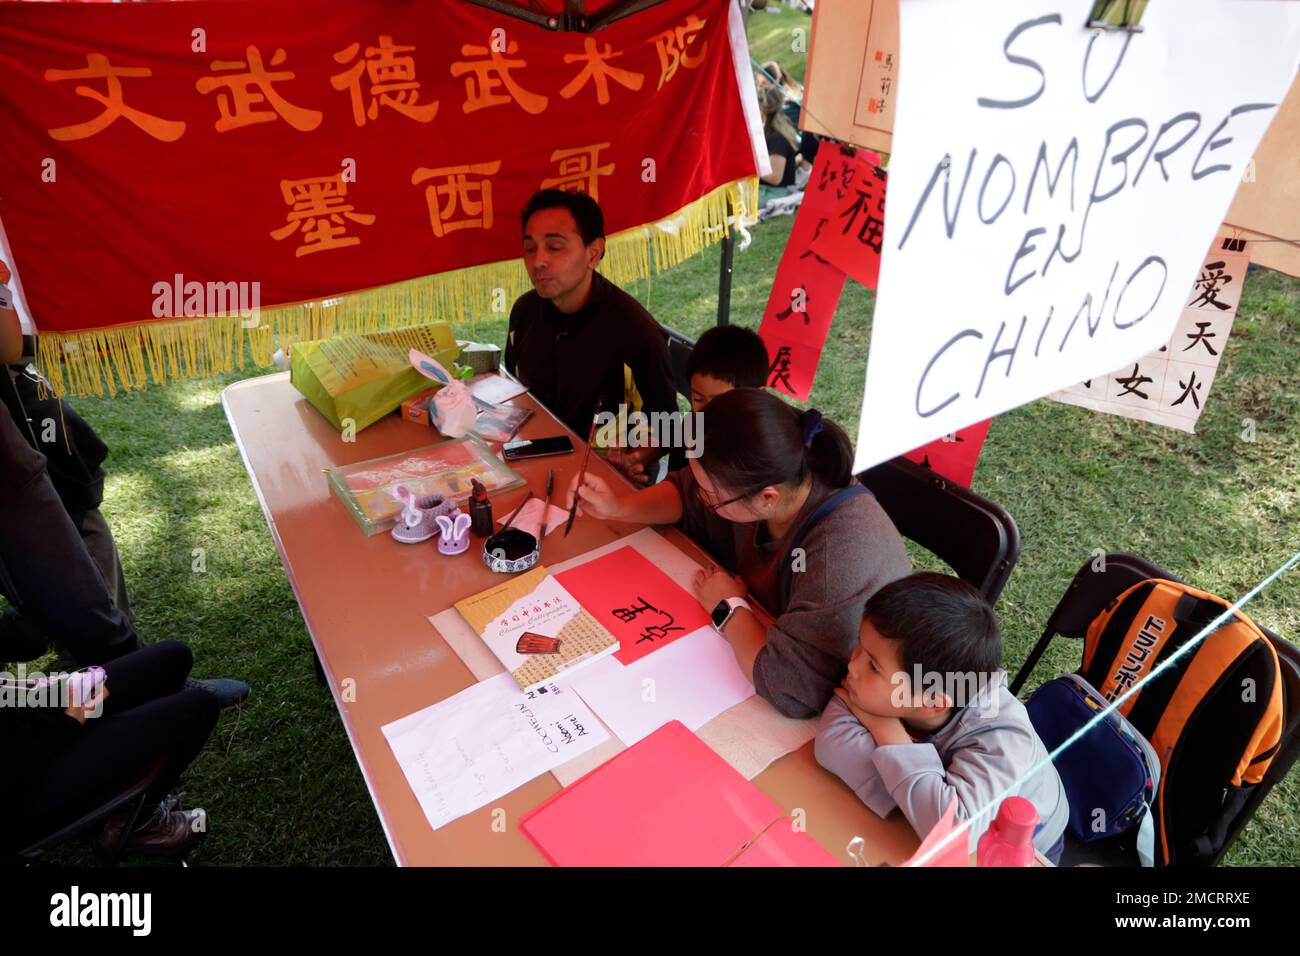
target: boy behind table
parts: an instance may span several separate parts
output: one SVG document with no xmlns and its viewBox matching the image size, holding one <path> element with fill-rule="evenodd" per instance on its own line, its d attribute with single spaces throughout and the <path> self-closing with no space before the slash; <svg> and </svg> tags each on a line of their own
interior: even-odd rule
<svg viewBox="0 0 1300 956">
<path fill-rule="evenodd" d="M 716 397 L 738 388 L 765 388 L 769 366 L 765 342 L 754 332 L 739 325 L 712 326 L 700 336 L 688 357 L 686 370 L 690 393 L 691 412 L 699 413 Z M 684 447 L 673 447 L 668 456 L 668 471 L 675 471 L 688 466 Z M 636 480 L 641 480 L 638 475 L 631 475 Z"/>
<path fill-rule="evenodd" d="M 689 382 L 692 411 L 699 412 L 714 398 L 736 388 L 765 388 L 769 365 L 765 342 L 754 332 L 739 325 L 714 326 L 701 335 L 692 350 L 687 363 L 687 375 Z"/>
<path fill-rule="evenodd" d="M 822 716 L 814 748 L 820 765 L 841 777 L 868 807 L 882 818 L 898 807 L 921 837 L 930 831 L 955 797 L 958 821 L 971 818 L 1048 756 L 1023 706 L 1005 686 L 1000 626 L 992 609 L 977 590 L 956 577 L 919 572 L 882 587 L 866 604 L 859 645 L 848 664 L 848 672 Z M 1035 847 L 1054 863 L 1059 862 L 1070 811 L 1056 767 L 1047 762 L 1010 792 L 1028 799 L 1037 809 L 1041 825 L 1034 839 Z M 997 807 L 971 824 L 971 847 L 991 822 Z"/>
</svg>

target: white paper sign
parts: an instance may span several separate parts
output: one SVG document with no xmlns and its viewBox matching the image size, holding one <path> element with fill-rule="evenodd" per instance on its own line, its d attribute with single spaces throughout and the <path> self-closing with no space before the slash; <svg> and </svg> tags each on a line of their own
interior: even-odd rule
<svg viewBox="0 0 1300 956">
<path fill-rule="evenodd" d="M 609 739 L 609 735 L 577 694 L 563 685 L 552 683 L 525 694 L 508 673 L 503 673 L 467 688 L 458 694 L 381 728 L 432 827 L 436 829 L 501 797 L 534 778 L 586 752 Z"/>
<path fill-rule="evenodd" d="M 1109 372 L 1166 343 L 1256 146 L 1295 76 L 1300 54 L 1300 4 L 1275 0 L 1183 0 L 1148 5 L 1140 33 L 1086 30 L 1090 0 L 908 1 L 901 5 L 901 55 L 884 249 L 854 470 L 867 467 L 1050 392 Z"/>
<path fill-rule="evenodd" d="M 704 627 L 674 641 L 626 666 L 613 657 L 596 663 L 573 679 L 572 687 L 626 746 L 631 746 L 671 720 L 677 720 L 693 731 L 756 693 L 738 665 L 731 645 L 711 627 Z"/>
</svg>

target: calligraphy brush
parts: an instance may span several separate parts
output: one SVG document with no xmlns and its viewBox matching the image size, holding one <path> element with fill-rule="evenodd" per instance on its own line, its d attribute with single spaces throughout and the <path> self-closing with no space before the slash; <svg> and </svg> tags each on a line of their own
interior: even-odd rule
<svg viewBox="0 0 1300 956">
<path fill-rule="evenodd" d="M 596 414 L 594 415 L 580 472 L 578 482 L 574 490 L 574 498 L 565 529 L 566 538 L 571 531 L 575 518 L 579 500 L 579 492 L 585 478 L 600 412 L 600 407 L 598 403 Z"/>
<path fill-rule="evenodd" d="M 544 506 L 538 542 L 539 554 L 546 534 L 549 516 L 549 509 L 552 496 L 554 480 L 554 469 L 548 469 L 546 488 L 546 498 Z"/>
<path fill-rule="evenodd" d="M 501 530 L 503 532 L 509 528 L 513 522 L 515 518 L 527 503 L 536 495 L 530 490 L 528 494 L 518 507 L 511 514 L 504 525 Z"/>
</svg>

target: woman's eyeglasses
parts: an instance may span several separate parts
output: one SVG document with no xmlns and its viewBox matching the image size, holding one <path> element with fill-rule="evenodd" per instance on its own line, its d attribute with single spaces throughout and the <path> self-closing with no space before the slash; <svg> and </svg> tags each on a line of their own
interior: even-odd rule
<svg viewBox="0 0 1300 956">
<path fill-rule="evenodd" d="M 702 486 L 697 483 L 695 487 L 695 495 L 700 504 L 715 513 L 720 509 L 729 505 L 750 497 L 752 493 L 745 493 L 726 500 L 721 502 L 716 502 L 712 500 L 712 496 L 705 492 Z"/>
</svg>

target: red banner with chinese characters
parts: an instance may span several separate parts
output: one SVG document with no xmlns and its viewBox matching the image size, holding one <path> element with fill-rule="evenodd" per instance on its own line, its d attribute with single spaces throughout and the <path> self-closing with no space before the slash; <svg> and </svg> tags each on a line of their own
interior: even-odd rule
<svg viewBox="0 0 1300 956">
<path fill-rule="evenodd" d="M 610 244 L 612 279 L 676 250 L 682 258 L 711 241 L 705 230 L 725 216 L 728 186 L 756 175 L 732 49 L 728 0 L 669 0 L 590 35 L 554 32 L 457 0 L 435 3 L 380 0 L 194 0 L 190 2 L 99 5 L 0 2 L 0 176 L 3 220 L 32 317 L 41 334 L 79 333 L 82 350 L 144 351 L 167 343 L 120 333 L 184 316 L 234 313 L 214 308 L 213 290 L 228 299 L 255 287 L 262 310 L 494 263 L 511 270 L 462 289 L 453 306 L 462 317 L 508 311 L 498 287 L 521 292 L 519 211 L 533 191 L 547 186 L 587 192 L 600 200 L 610 236 L 689 211 L 638 251 Z M 422 299 L 393 305 L 378 327 L 442 318 Z M 350 328 L 374 324 L 384 302 L 371 301 Z M 230 324 L 202 349 L 230 348 Z M 332 330 L 326 309 L 317 309 L 310 328 Z M 83 337 L 113 326 L 118 336 Z"/>
<path fill-rule="evenodd" d="M 843 169 L 842 183 L 829 216 L 821 214 L 816 236 L 811 245 L 814 254 L 840 269 L 871 291 L 877 288 L 881 260 L 887 175 L 880 166 L 880 157 L 873 153 L 864 151 L 857 154 L 856 163 Z"/>
<path fill-rule="evenodd" d="M 771 289 L 759 332 L 767 347 L 770 363 L 768 386 L 807 402 L 822 352 L 843 288 L 846 272 L 817 253 L 816 242 L 851 192 L 860 166 L 866 169 L 854 148 L 829 144 L 819 150 Z"/>
</svg>

